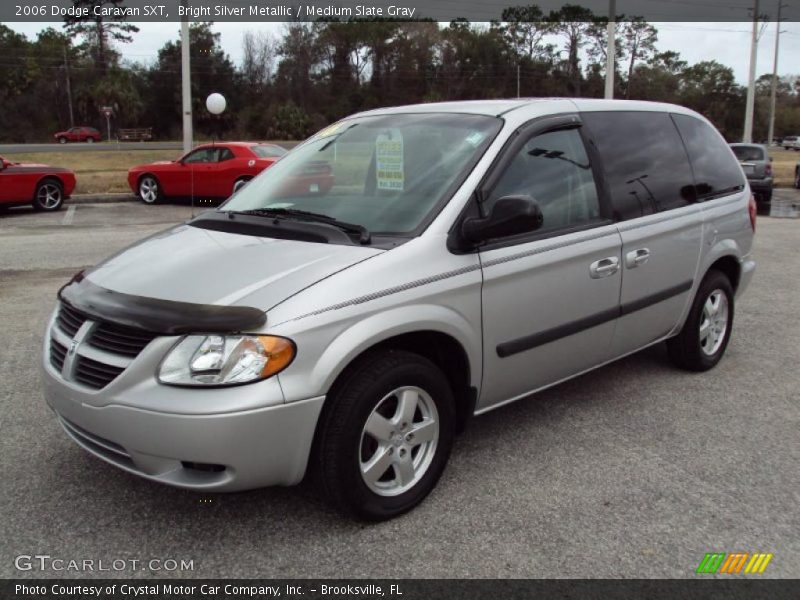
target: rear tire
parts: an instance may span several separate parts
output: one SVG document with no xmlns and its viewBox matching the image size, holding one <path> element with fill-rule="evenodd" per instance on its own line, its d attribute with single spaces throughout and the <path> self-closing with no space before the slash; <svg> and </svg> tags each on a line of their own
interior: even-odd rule
<svg viewBox="0 0 800 600">
<path fill-rule="evenodd" d="M 720 361 L 728 345 L 732 331 L 734 312 L 734 293 L 728 277 L 720 271 L 710 270 L 700 284 L 686 321 L 680 333 L 667 341 L 669 355 L 674 364 L 682 369 L 699 372 L 711 369 Z"/>
<path fill-rule="evenodd" d="M 794 186 L 796 189 L 800 189 L 800 168 L 798 168 L 795 173 L 795 177 Z"/>
<path fill-rule="evenodd" d="M 63 186 L 60 181 L 50 178 L 41 181 L 37 186 L 34 197 L 33 203 L 34 209 L 42 211 L 56 211 L 60 209 L 63 204 L 64 198 Z"/>
<path fill-rule="evenodd" d="M 94 138 L 90 137 L 89 136 L 86 140 L 87 143 L 90 144 L 94 143 Z"/>
<path fill-rule="evenodd" d="M 443 372 L 428 359 L 406 351 L 391 350 L 376 353 L 356 363 L 327 398 L 320 420 L 314 446 L 312 469 L 319 488 L 326 500 L 343 513 L 371 521 L 386 520 L 406 512 L 421 502 L 435 486 L 445 467 L 451 450 L 455 433 L 455 412 L 453 395 Z"/>
</svg>

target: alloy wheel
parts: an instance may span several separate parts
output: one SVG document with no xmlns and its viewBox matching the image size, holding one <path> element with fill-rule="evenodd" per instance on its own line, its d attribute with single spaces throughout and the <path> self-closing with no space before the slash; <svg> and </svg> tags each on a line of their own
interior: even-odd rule
<svg viewBox="0 0 800 600">
<path fill-rule="evenodd" d="M 721 289 L 715 289 L 708 297 L 703 307 L 699 331 L 699 338 L 702 351 L 709 356 L 714 355 L 723 344 L 728 326 L 729 305 L 727 296 Z"/>
<path fill-rule="evenodd" d="M 58 185 L 51 183 L 45 183 L 38 188 L 37 195 L 37 200 L 39 205 L 46 210 L 51 210 L 56 208 L 60 205 L 62 197 L 62 192 Z"/>
<path fill-rule="evenodd" d="M 359 465 L 363 481 L 371 491 L 381 496 L 397 496 L 413 488 L 423 477 L 430 466 L 436 451 L 439 434 L 439 415 L 434 401 L 426 391 L 416 386 L 407 386 L 393 390 L 379 401 L 367 419 L 361 434 Z"/>
<path fill-rule="evenodd" d="M 158 198 L 158 184 L 154 178 L 146 177 L 140 182 L 139 189 L 141 199 L 146 203 L 150 204 L 155 203 Z"/>
</svg>

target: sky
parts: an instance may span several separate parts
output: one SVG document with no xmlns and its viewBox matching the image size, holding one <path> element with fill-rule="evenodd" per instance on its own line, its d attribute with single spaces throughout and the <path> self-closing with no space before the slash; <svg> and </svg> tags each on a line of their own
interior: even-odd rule
<svg viewBox="0 0 800 600">
<path fill-rule="evenodd" d="M 748 22 L 693 23 L 652 23 L 658 29 L 659 40 L 656 45 L 659 51 L 671 50 L 679 52 L 682 58 L 691 64 L 705 60 L 715 60 L 733 69 L 738 83 L 747 84 L 752 26 Z M 137 23 L 141 30 L 132 43 L 118 46 L 125 60 L 148 63 L 155 60 L 159 49 L 168 41 L 179 37 L 179 23 Z M 279 34 L 284 25 L 280 23 L 249 23 L 219 22 L 212 27 L 221 35 L 221 46 L 237 65 L 242 57 L 241 41 L 244 31 L 270 31 Z M 800 74 L 800 22 L 782 23 L 778 71 L 780 75 Z M 776 23 L 766 23 L 760 38 L 757 61 L 757 76 L 772 72 L 774 51 Z M 49 26 L 60 28 L 62 23 L 4 23 L 9 27 L 34 39 L 38 31 Z"/>
</svg>

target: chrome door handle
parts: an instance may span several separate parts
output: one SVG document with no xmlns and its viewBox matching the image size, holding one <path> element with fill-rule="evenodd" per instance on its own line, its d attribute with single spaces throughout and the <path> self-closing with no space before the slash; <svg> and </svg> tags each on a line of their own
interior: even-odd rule
<svg viewBox="0 0 800 600">
<path fill-rule="evenodd" d="M 642 248 L 627 253 L 625 261 L 627 268 L 634 268 L 647 262 L 650 257 L 650 251 L 646 248 Z"/>
<path fill-rule="evenodd" d="M 607 277 L 616 273 L 619 269 L 619 259 L 616 257 L 608 257 L 592 263 L 589 268 L 590 276 L 597 279 Z"/>
</svg>

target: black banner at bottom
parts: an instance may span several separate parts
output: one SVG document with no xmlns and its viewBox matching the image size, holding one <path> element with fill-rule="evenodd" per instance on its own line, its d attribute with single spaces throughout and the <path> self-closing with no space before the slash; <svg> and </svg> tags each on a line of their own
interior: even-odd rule
<svg viewBox="0 0 800 600">
<path fill-rule="evenodd" d="M 228 600 L 280 599 L 289 600 L 403 600 L 474 599 L 509 600 L 539 598 L 580 599 L 676 599 L 797 598 L 798 580 L 732 579 L 712 578 L 677 580 L 347 580 L 329 580 L 241 579 L 237 580 L 169 579 L 148 580 L 136 579 L 55 579 L 1 580 L 0 597 L 4 600 L 44 599 L 49 600 L 172 600 L 189 599 Z"/>
</svg>

